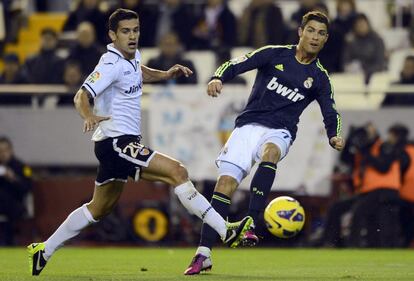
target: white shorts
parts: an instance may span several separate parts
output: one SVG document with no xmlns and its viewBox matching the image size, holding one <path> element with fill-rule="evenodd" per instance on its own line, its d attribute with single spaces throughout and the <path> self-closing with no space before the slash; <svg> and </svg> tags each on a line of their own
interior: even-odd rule
<svg viewBox="0 0 414 281">
<path fill-rule="evenodd" d="M 272 143 L 278 146 L 281 152 L 281 160 L 287 155 L 291 142 L 292 137 L 289 131 L 284 129 L 272 129 L 256 124 L 250 124 L 234 129 L 230 137 L 221 151 L 216 161 L 216 165 L 220 168 L 220 162 L 226 162 L 234 164 L 243 170 L 246 176 L 249 174 L 251 169 L 255 163 L 261 161 L 262 146 L 266 143 Z"/>
</svg>

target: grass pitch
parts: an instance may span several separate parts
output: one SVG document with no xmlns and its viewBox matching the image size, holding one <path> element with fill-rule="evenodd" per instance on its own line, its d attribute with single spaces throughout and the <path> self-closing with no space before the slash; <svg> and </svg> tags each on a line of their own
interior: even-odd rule
<svg viewBox="0 0 414 281">
<path fill-rule="evenodd" d="M 183 272 L 193 256 L 196 248 L 74 248 L 67 247 L 57 252 L 39 277 L 30 276 L 28 270 L 28 256 L 25 248 L 0 248 L 0 281 L 43 280 L 93 281 L 116 280 L 204 280 L 208 281 L 219 280 L 259 281 L 268 280 L 404 280 L 414 280 L 414 250 L 333 250 L 311 249 L 275 249 L 271 248 L 241 249 L 230 249 L 218 248 L 213 251 L 213 270 L 209 273 L 205 273 L 198 276 L 184 276 Z"/>
</svg>

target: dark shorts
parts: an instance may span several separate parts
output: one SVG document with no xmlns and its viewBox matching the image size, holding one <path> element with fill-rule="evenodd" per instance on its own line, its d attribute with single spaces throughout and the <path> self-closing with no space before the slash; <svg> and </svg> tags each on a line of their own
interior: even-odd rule
<svg viewBox="0 0 414 281">
<path fill-rule="evenodd" d="M 140 143 L 141 136 L 134 136 L 127 135 L 118 137 L 106 139 L 95 143 L 95 154 L 99 162 L 98 172 L 95 184 L 99 186 L 112 181 L 121 181 L 126 182 L 129 176 L 137 180 L 139 179 L 139 175 L 142 167 L 148 167 L 149 163 L 155 154 L 153 150 L 141 144 Z"/>
</svg>

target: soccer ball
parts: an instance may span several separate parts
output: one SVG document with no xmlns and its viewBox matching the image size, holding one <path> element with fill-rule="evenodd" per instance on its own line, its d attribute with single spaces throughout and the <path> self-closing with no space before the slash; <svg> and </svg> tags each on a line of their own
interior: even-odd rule
<svg viewBox="0 0 414 281">
<path fill-rule="evenodd" d="M 286 196 L 282 196 L 274 199 L 269 203 L 264 212 L 264 218 L 267 228 L 269 232 L 277 237 L 282 238 L 290 238 L 298 234 L 303 227 L 305 220 L 305 216 L 304 209 L 296 199 Z"/>
</svg>

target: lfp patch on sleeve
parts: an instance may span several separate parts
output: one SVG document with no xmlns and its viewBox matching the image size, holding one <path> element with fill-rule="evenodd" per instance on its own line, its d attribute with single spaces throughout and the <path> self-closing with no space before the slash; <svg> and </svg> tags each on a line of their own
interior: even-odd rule
<svg viewBox="0 0 414 281">
<path fill-rule="evenodd" d="M 87 82 L 91 83 L 95 83 L 100 77 L 101 76 L 99 72 L 97 71 L 93 71 L 95 72 L 91 73 L 87 79 Z"/>
<path fill-rule="evenodd" d="M 249 58 L 245 55 L 242 55 L 244 56 L 240 56 L 232 59 L 230 61 L 233 65 L 236 64 L 246 61 Z"/>
</svg>

